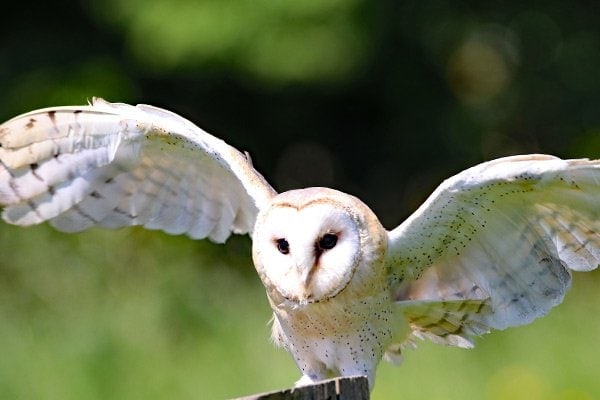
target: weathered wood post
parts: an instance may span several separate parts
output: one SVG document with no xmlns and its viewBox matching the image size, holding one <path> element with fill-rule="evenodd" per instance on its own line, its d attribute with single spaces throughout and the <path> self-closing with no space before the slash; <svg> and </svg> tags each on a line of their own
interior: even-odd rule
<svg viewBox="0 0 600 400">
<path fill-rule="evenodd" d="M 312 385 L 259 394 L 233 399 L 232 400 L 369 400 L 369 390 L 367 377 L 362 376 L 355 377 L 340 377 L 315 383 Z"/>
</svg>

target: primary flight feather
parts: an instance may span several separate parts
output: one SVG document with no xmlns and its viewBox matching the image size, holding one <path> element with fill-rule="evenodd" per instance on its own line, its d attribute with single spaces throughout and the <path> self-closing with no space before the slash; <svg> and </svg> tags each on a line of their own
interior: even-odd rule
<svg viewBox="0 0 600 400">
<path fill-rule="evenodd" d="M 383 358 L 398 362 L 405 346 L 414 346 L 416 337 L 462 347 L 472 347 L 472 338 L 489 331 L 529 323 L 561 302 L 571 283 L 571 271 L 589 271 L 600 265 L 600 160 L 565 160 L 545 155 L 524 155 L 498 159 L 469 168 L 442 183 L 417 211 L 396 228 L 388 232 L 365 204 L 353 196 L 328 188 L 305 188 L 278 194 L 253 167 L 248 157 L 174 113 L 146 105 L 114 104 L 95 98 L 90 105 L 48 108 L 21 115 L 0 125 L 0 203 L 6 223 L 30 225 L 48 221 L 60 231 L 75 232 L 94 226 L 113 228 L 133 225 L 222 242 L 232 233 L 253 235 L 253 262 L 264 284 L 273 312 L 273 340 L 290 352 L 302 374 L 299 385 L 337 375 L 367 375 L 372 388 L 377 364 Z"/>
</svg>

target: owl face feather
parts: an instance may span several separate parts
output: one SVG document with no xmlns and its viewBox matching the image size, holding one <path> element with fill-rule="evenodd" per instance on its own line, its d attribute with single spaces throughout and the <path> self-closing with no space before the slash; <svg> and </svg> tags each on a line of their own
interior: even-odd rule
<svg viewBox="0 0 600 400">
<path fill-rule="evenodd" d="M 272 287 L 286 300 L 299 304 L 305 304 L 323 301 L 336 296 L 349 284 L 362 257 L 360 229 L 361 225 L 356 216 L 350 212 L 344 202 L 337 198 L 341 192 L 332 197 L 329 190 L 316 192 L 313 188 L 288 192 L 276 197 L 271 206 L 259 215 L 254 234 L 254 246 L 253 250 L 256 267 L 266 286 Z"/>
</svg>

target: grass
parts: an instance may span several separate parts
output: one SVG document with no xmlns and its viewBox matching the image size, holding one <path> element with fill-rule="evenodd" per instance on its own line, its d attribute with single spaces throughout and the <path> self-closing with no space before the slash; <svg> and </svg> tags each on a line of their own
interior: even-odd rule
<svg viewBox="0 0 600 400">
<path fill-rule="evenodd" d="M 136 229 L 114 231 L 94 230 L 75 235 L 58 234 L 47 226 L 24 229 L 0 225 L 0 398 L 15 399 L 221 399 L 288 387 L 300 376 L 291 359 L 283 350 L 274 348 L 269 341 L 269 310 L 263 289 L 252 267 L 250 256 L 250 241 L 246 238 L 234 238 L 225 246 Z M 474 350 L 453 349 L 423 342 L 416 351 L 407 352 L 404 365 L 398 368 L 382 363 L 372 398 L 449 399 L 592 399 L 600 390 L 600 381 L 596 377 L 600 364 L 600 352 L 596 345 L 600 330 L 600 273 L 575 275 L 574 288 L 567 296 L 567 301 L 548 316 L 531 325 L 491 334 L 479 339 Z"/>
</svg>

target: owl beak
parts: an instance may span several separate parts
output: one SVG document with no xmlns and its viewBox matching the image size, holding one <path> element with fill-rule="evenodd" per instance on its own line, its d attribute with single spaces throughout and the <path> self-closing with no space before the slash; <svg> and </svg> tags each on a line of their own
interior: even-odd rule
<svg viewBox="0 0 600 400">
<path fill-rule="evenodd" d="M 304 290 L 304 296 L 306 300 L 310 300 L 313 296 L 312 290 L 310 288 L 314 274 L 317 269 L 317 265 L 313 264 L 310 268 L 303 271 L 301 275 L 301 280 L 302 286 Z"/>
<path fill-rule="evenodd" d="M 311 268 L 304 271 L 303 270 L 302 277 L 302 283 L 305 289 L 308 289 L 312 280 L 314 273 L 316 269 L 314 265 Z"/>
<path fill-rule="evenodd" d="M 300 300 L 306 302 L 310 302 L 314 295 L 313 290 L 311 287 L 315 273 L 318 268 L 318 263 L 316 263 L 314 259 L 307 257 L 302 259 L 296 260 L 296 265 L 297 277 L 300 291 L 299 296 Z"/>
</svg>

